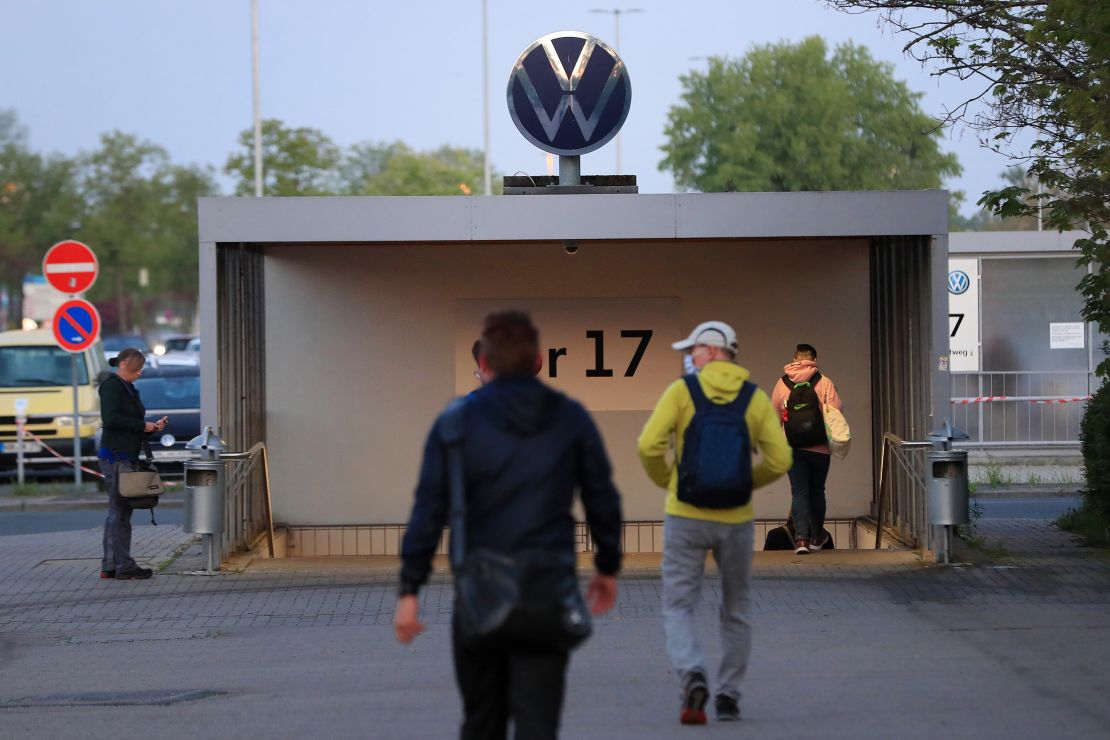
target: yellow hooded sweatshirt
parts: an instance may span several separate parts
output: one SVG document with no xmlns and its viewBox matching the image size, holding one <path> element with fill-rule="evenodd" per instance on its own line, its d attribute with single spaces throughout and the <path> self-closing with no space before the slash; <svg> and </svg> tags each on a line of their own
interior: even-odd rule
<svg viewBox="0 0 1110 740">
<path fill-rule="evenodd" d="M 642 464 L 649 477 L 658 485 L 668 490 L 665 507 L 666 514 L 689 518 L 734 524 L 749 522 L 755 518 L 752 502 L 740 507 L 725 509 L 710 509 L 698 507 L 679 501 L 677 497 L 677 460 L 681 459 L 685 431 L 694 415 L 694 404 L 683 379 L 678 379 L 665 390 L 639 437 L 638 446 Z M 792 466 L 792 451 L 786 440 L 779 417 L 775 411 L 766 392 L 757 388 L 745 413 L 753 450 L 761 455 L 758 464 L 753 465 L 753 488 L 759 488 L 782 476 Z M 714 403 L 723 404 L 735 399 L 743 382 L 750 377 L 750 371 L 731 362 L 715 361 L 704 366 L 697 376 L 705 395 Z M 673 439 L 675 451 L 672 461 L 668 462 L 666 455 Z"/>
</svg>

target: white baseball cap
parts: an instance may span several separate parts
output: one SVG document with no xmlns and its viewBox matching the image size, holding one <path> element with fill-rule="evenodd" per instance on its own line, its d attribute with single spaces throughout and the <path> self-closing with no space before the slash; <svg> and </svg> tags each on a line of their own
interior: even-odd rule
<svg viewBox="0 0 1110 740">
<path fill-rule="evenodd" d="M 699 344 L 704 345 L 722 347 L 730 350 L 735 354 L 738 350 L 736 333 L 730 325 L 719 321 L 707 321 L 698 325 L 686 339 L 671 344 L 674 350 L 685 350 Z"/>
</svg>

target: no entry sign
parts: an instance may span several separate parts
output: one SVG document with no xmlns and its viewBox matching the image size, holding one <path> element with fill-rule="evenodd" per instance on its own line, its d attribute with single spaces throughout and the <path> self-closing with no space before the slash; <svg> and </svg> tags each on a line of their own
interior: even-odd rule
<svg viewBox="0 0 1110 740">
<path fill-rule="evenodd" d="M 79 299 L 66 301 L 56 312 L 53 319 L 53 332 L 56 341 L 61 348 L 72 353 L 81 352 L 90 346 L 98 339 L 100 330 L 100 317 L 94 306 L 89 302 Z"/>
<path fill-rule="evenodd" d="M 71 294 L 81 293 L 89 289 L 95 282 L 98 272 L 98 262 L 94 253 L 86 244 L 77 241 L 67 240 L 55 244 L 48 249 L 43 261 L 43 275 L 54 288 L 64 293 Z"/>
</svg>

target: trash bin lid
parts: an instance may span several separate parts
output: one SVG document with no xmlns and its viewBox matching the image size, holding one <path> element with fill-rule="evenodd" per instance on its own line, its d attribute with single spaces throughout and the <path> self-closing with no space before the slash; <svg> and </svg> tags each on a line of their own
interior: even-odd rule
<svg viewBox="0 0 1110 740">
<path fill-rule="evenodd" d="M 927 438 L 932 441 L 944 441 L 963 440 L 970 439 L 969 434 L 963 430 L 952 426 L 949 420 L 945 419 L 944 426 L 941 427 L 928 433 Z"/>
<path fill-rule="evenodd" d="M 186 443 L 185 448 L 188 450 L 207 450 L 217 452 L 222 452 L 227 450 L 227 445 L 214 431 L 210 426 L 206 426 L 203 432 Z"/>
</svg>

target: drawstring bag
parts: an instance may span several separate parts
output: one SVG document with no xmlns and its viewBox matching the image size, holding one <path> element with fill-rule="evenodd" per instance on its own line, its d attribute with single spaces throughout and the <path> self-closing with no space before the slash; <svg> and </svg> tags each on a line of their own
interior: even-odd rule
<svg viewBox="0 0 1110 740">
<path fill-rule="evenodd" d="M 823 412 L 829 448 L 832 454 L 839 458 L 843 459 L 848 453 L 851 441 L 851 434 L 849 426 L 843 414 L 837 409 L 830 405 L 825 405 Z"/>
</svg>

